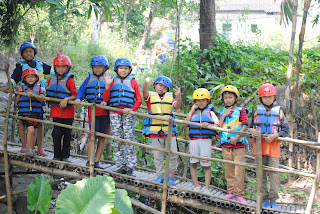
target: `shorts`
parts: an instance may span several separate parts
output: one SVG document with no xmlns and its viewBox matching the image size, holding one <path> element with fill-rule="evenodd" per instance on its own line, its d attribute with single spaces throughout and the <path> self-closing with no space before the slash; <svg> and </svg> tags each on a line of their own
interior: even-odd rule
<svg viewBox="0 0 320 214">
<path fill-rule="evenodd" d="M 109 115 L 105 115 L 101 116 L 96 116 L 95 119 L 95 131 L 98 132 L 105 134 L 107 134 L 109 129 L 110 121 Z M 89 128 L 91 131 L 91 117 L 89 117 Z M 102 137 L 96 136 L 96 138 L 100 138 Z M 89 138 L 91 138 L 91 134 L 90 134 Z M 104 136 L 103 139 L 106 139 Z"/>
<path fill-rule="evenodd" d="M 28 127 L 33 126 L 34 128 L 38 128 L 39 122 L 26 120 L 22 120 L 22 121 L 24 125 L 24 126 Z M 35 119 L 39 119 L 39 116 L 31 115 L 24 115 L 24 117 L 29 118 Z"/>
<path fill-rule="evenodd" d="M 190 155 L 192 155 L 204 157 L 211 158 L 211 148 L 212 140 L 210 139 L 197 139 L 195 140 L 190 140 L 189 148 L 190 152 Z M 210 166 L 211 166 L 211 162 L 207 160 L 200 160 L 200 164 L 205 167 Z M 190 158 L 190 163 L 198 163 L 199 161 L 199 159 L 194 158 Z"/>
</svg>

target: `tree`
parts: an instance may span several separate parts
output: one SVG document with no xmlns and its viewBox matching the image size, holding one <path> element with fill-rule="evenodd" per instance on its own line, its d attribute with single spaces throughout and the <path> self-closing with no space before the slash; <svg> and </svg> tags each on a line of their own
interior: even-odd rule
<svg viewBox="0 0 320 214">
<path fill-rule="evenodd" d="M 215 13 L 215 0 L 200 0 L 200 33 L 199 31 L 200 39 L 200 46 L 201 50 L 207 49 L 208 48 L 213 45 L 213 41 L 216 37 L 217 31 L 216 33 Z"/>
</svg>

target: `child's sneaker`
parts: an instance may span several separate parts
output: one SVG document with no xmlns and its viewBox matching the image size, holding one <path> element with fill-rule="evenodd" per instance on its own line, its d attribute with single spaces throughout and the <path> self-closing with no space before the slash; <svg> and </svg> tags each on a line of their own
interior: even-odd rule
<svg viewBox="0 0 320 214">
<path fill-rule="evenodd" d="M 196 186 L 193 190 L 193 191 L 198 192 L 199 192 L 200 194 L 201 190 L 200 186 Z"/>
<path fill-rule="evenodd" d="M 274 202 L 271 204 L 271 208 L 274 209 L 281 210 L 281 209 L 276 202 Z"/>
<path fill-rule="evenodd" d="M 239 201 L 239 202 L 247 204 L 248 202 L 241 196 L 239 197 L 237 197 L 237 201 Z"/>
<path fill-rule="evenodd" d="M 209 189 L 206 189 L 202 192 L 204 193 L 202 194 L 211 195 L 211 193 Z"/>
<path fill-rule="evenodd" d="M 21 148 L 20 151 L 22 153 L 26 153 L 28 147 L 26 146 L 25 146 Z"/>
<path fill-rule="evenodd" d="M 234 198 L 233 194 L 230 193 L 224 196 L 223 197 L 223 198 L 233 200 Z"/>
<path fill-rule="evenodd" d="M 267 208 L 271 208 L 270 202 L 266 201 L 268 202 L 264 202 L 262 205 L 262 207 Z"/>
<path fill-rule="evenodd" d="M 27 150 L 25 154 L 27 156 L 34 156 L 35 155 L 33 151 L 31 150 Z"/>
<path fill-rule="evenodd" d="M 37 154 L 45 157 L 48 156 L 48 155 L 43 148 L 37 151 L 34 152 Z"/>
</svg>

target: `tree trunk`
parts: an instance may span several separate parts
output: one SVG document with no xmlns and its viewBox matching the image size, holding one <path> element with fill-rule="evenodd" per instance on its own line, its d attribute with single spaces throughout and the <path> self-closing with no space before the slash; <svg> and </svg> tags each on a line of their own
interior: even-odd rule
<svg viewBox="0 0 320 214">
<path fill-rule="evenodd" d="M 300 33 L 299 38 L 299 45 L 298 54 L 296 60 L 296 67 L 295 82 L 293 88 L 293 95 L 292 108 L 291 113 L 292 111 L 291 122 L 291 126 L 292 128 L 294 123 L 295 125 L 295 116 L 297 99 L 298 91 L 298 87 L 300 72 L 302 64 L 302 50 L 304 39 L 306 24 L 306 23 L 308 12 L 310 5 L 310 0 L 305 0 L 304 5 L 304 9 L 302 24 Z"/>
<path fill-rule="evenodd" d="M 96 41 L 97 43 L 98 37 L 98 31 L 97 18 L 95 13 L 93 9 L 91 15 L 91 41 L 95 43 Z"/>
<path fill-rule="evenodd" d="M 200 46 L 201 50 L 207 49 L 208 48 L 213 45 L 213 40 L 216 39 L 216 34 L 217 34 L 216 30 L 215 17 L 215 0 L 200 0 L 200 33 L 199 31 L 200 37 Z"/>
<path fill-rule="evenodd" d="M 292 13 L 292 30 L 290 46 L 289 55 L 288 65 L 287 74 L 287 88 L 285 93 L 286 105 L 286 115 L 289 122 L 291 120 L 290 101 L 291 96 L 290 93 L 290 89 L 293 70 L 293 57 L 295 41 L 296 29 L 297 18 L 296 14 L 297 12 L 298 0 L 293 0 L 294 7 L 294 11 Z M 289 167 L 292 167 L 293 163 L 293 156 L 292 158 L 293 150 L 293 143 L 289 143 L 289 149 L 290 153 L 289 162 Z M 293 135 L 293 127 L 291 127 L 290 136 L 292 139 Z"/>
<path fill-rule="evenodd" d="M 146 24 L 144 32 L 141 40 L 140 41 L 139 45 L 137 51 L 138 49 L 138 53 L 139 52 L 145 47 L 147 39 L 149 35 L 151 29 L 151 25 L 153 18 L 153 14 L 151 8 L 149 14 L 147 21 L 147 24 Z"/>
<path fill-rule="evenodd" d="M 123 45 L 126 45 L 127 35 L 127 25 L 126 27 L 127 23 L 127 17 L 129 10 L 128 6 L 125 6 L 124 16 L 123 23 L 123 30 L 122 35 L 123 33 Z"/>
</svg>

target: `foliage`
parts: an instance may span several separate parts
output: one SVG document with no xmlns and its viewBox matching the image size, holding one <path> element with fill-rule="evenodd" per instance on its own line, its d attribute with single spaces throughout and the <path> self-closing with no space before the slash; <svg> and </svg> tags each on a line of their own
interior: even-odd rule
<svg viewBox="0 0 320 214">
<path fill-rule="evenodd" d="M 62 191 L 57 200 L 56 207 L 56 214 L 63 213 L 117 213 L 132 213 L 131 203 L 129 198 L 125 190 L 119 190 L 115 191 L 115 186 L 114 182 L 112 178 L 107 176 L 98 176 L 92 177 L 79 181 L 75 184 L 69 186 L 64 190 Z"/>
<path fill-rule="evenodd" d="M 27 206 L 30 211 L 35 211 L 36 214 L 38 210 L 41 214 L 48 212 L 47 211 L 49 210 L 51 202 L 51 193 L 50 195 L 51 187 L 49 182 L 44 176 L 40 176 L 34 181 L 29 185 L 28 196 L 27 195 L 28 204 Z"/>
</svg>

